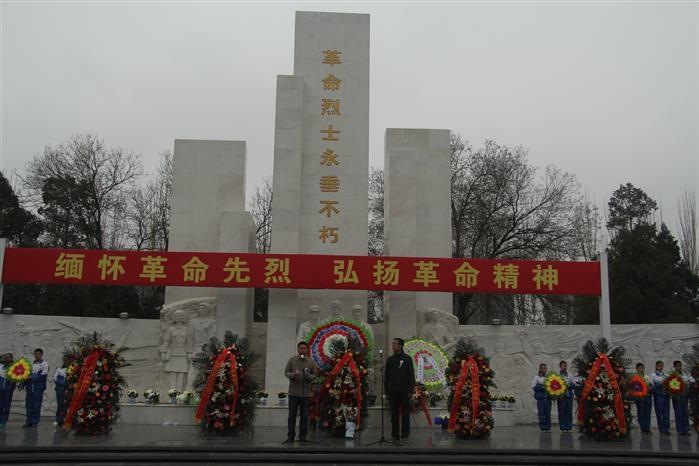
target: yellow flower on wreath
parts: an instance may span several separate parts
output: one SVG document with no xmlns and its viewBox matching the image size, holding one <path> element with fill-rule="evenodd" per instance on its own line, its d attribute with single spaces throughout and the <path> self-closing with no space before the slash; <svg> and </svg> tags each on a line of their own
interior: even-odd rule
<svg viewBox="0 0 699 466">
<path fill-rule="evenodd" d="M 18 383 L 24 381 L 28 379 L 32 372 L 32 368 L 28 361 L 23 358 L 21 358 L 9 366 L 6 373 L 6 377 L 12 382 Z"/>
<path fill-rule="evenodd" d="M 553 373 L 549 373 L 545 380 L 545 385 L 546 393 L 552 398 L 559 398 L 563 396 L 566 392 L 568 388 L 565 380 L 560 375 Z"/>
<path fill-rule="evenodd" d="M 682 384 L 680 380 L 676 379 L 673 379 L 669 381 L 669 385 L 671 389 L 678 391 L 682 388 Z"/>
</svg>

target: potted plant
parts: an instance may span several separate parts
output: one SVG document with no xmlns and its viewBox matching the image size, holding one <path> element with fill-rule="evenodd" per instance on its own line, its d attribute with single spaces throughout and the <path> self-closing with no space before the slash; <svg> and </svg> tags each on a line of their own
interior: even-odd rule
<svg viewBox="0 0 699 466">
<path fill-rule="evenodd" d="M 438 402 L 440 402 L 444 400 L 444 396 L 443 394 L 438 392 L 439 393 L 435 393 L 431 394 L 430 399 L 430 407 L 436 407 Z"/>
<path fill-rule="evenodd" d="M 146 403 L 154 405 L 159 403 L 159 393 L 155 390 L 151 389 L 145 391 L 144 394 L 145 400 L 146 398 Z"/>
<path fill-rule="evenodd" d="M 131 404 L 135 403 L 135 402 L 139 395 L 137 391 L 133 389 L 129 389 L 127 392 L 128 402 Z"/>
<path fill-rule="evenodd" d="M 172 388 L 168 390 L 168 395 L 170 399 L 170 404 L 175 405 L 177 404 L 177 396 L 181 394 L 182 393 L 178 390 Z"/>
<path fill-rule="evenodd" d="M 259 405 L 264 406 L 268 405 L 267 404 L 267 400 L 269 396 L 268 392 L 263 391 L 259 391 L 258 390 L 257 395 L 259 401 Z"/>
<path fill-rule="evenodd" d="M 513 395 L 509 395 L 505 398 L 507 398 L 507 407 L 511 409 L 514 409 L 514 404 L 516 400 L 516 399 Z"/>
<path fill-rule="evenodd" d="M 368 392 L 367 401 L 368 402 L 368 406 L 375 406 L 377 398 L 376 391 L 372 388 L 370 388 Z"/>
<path fill-rule="evenodd" d="M 288 396 L 287 392 L 285 392 L 281 391 L 283 392 L 278 392 L 279 405 L 281 406 L 285 406 L 287 401 L 287 396 Z"/>
<path fill-rule="evenodd" d="M 183 391 L 182 393 L 177 395 L 176 397 L 176 401 L 180 404 L 184 405 L 188 405 L 193 404 L 194 399 L 195 397 L 193 392 L 189 391 Z"/>
<path fill-rule="evenodd" d="M 447 429 L 449 421 L 449 415 L 445 413 L 443 413 L 436 417 L 435 416 L 434 423 L 436 425 L 440 425 L 442 429 Z"/>
</svg>

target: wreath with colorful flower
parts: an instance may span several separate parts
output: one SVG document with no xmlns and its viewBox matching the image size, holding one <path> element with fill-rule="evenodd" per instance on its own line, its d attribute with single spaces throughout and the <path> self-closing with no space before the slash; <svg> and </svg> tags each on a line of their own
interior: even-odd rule
<svg viewBox="0 0 699 466">
<path fill-rule="evenodd" d="M 126 382 L 120 373 L 120 368 L 126 364 L 122 354 L 123 348 L 116 348 L 112 342 L 103 338 L 99 332 L 80 337 L 72 348 L 68 349 L 63 355 L 70 360 L 66 374 L 66 401 L 68 405 L 64 430 L 72 430 L 78 435 L 86 435 L 107 434 L 119 416 L 121 394 Z"/>
<path fill-rule="evenodd" d="M 674 372 L 668 375 L 663 383 L 667 394 L 675 397 L 684 395 L 686 390 L 686 384 L 681 374 Z"/>
<path fill-rule="evenodd" d="M 357 337 L 348 336 L 347 338 L 333 338 L 329 348 L 326 354 L 332 358 L 329 370 L 323 370 L 317 384 L 312 389 L 311 414 L 312 426 L 317 423 L 319 429 L 328 432 L 331 436 L 340 437 L 348 435 L 353 436 L 355 431 L 360 431 L 365 427 L 368 414 L 368 397 L 369 393 L 367 379 L 368 374 L 366 348 Z"/>
<path fill-rule="evenodd" d="M 195 416 L 197 423 L 202 430 L 219 434 L 233 434 L 243 431 L 249 431 L 253 424 L 255 411 L 258 401 L 256 384 L 249 375 L 250 366 L 256 357 L 250 348 L 247 338 L 238 336 L 227 330 L 222 341 L 215 337 L 211 338 L 209 342 L 202 345 L 202 351 L 195 356 L 192 361 L 197 373 L 193 386 L 199 402 Z"/>
<path fill-rule="evenodd" d="M 689 402 L 690 424 L 694 427 L 695 431 L 699 433 L 699 343 L 695 343 L 690 351 L 682 356 L 686 365 L 686 366 L 690 368 L 690 373 L 694 381 L 688 384 L 687 391 L 688 400 Z"/>
<path fill-rule="evenodd" d="M 406 354 L 413 359 L 416 377 L 416 381 L 423 384 L 428 389 L 433 389 L 446 388 L 446 384 L 445 372 L 449 365 L 449 359 L 445 352 L 438 346 L 426 340 L 417 338 L 406 340 L 403 349 Z"/>
<path fill-rule="evenodd" d="M 497 388 L 494 382 L 494 372 L 490 367 L 488 358 L 484 356 L 483 349 L 478 347 L 473 340 L 461 338 L 456 342 L 454 356 L 450 362 L 446 372 L 448 387 L 450 391 L 448 397 L 449 419 L 448 428 L 450 432 L 454 432 L 457 438 L 468 439 L 483 439 L 488 438 L 495 424 L 490 399 L 490 390 Z"/>
<path fill-rule="evenodd" d="M 330 350 L 335 341 L 346 345 L 350 339 L 356 342 L 359 346 L 358 350 L 366 354 L 366 360 L 370 361 L 373 360 L 373 345 L 372 334 L 368 329 L 365 324 L 347 319 L 337 319 L 322 323 L 310 331 L 306 337 L 306 341 L 309 345 L 309 351 L 311 357 L 321 371 L 328 371 L 332 369 L 334 360 Z"/>
<path fill-rule="evenodd" d="M 18 383 L 23 382 L 27 380 L 31 374 L 32 368 L 30 364 L 25 358 L 20 358 L 10 365 L 7 371 L 7 379 L 14 383 Z"/>
<path fill-rule="evenodd" d="M 582 349 L 582 353 L 575 358 L 573 362 L 578 371 L 578 375 L 583 381 L 581 393 L 579 397 L 577 420 L 583 438 L 601 441 L 615 441 L 627 438 L 629 434 L 631 415 L 631 403 L 627 402 L 627 386 L 625 368 L 631 363 L 625 356 L 625 349 L 621 347 L 612 347 L 606 339 L 602 338 L 595 341 L 587 340 Z"/>
<path fill-rule="evenodd" d="M 635 375 L 631 376 L 627 384 L 627 389 L 626 394 L 629 399 L 636 400 L 640 400 L 649 396 L 650 394 L 650 389 L 648 383 L 644 377 L 638 374 L 633 374 Z"/>
<path fill-rule="evenodd" d="M 561 398 L 567 393 L 568 387 L 566 380 L 558 374 L 552 372 L 548 374 L 545 380 L 544 385 L 548 397 L 555 400 Z"/>
</svg>

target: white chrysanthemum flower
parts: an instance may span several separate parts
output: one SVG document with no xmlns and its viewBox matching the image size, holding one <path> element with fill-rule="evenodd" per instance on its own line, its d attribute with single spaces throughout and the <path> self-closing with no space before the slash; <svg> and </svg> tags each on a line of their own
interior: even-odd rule
<svg viewBox="0 0 699 466">
<path fill-rule="evenodd" d="M 328 337 L 323 344 L 323 353 L 328 356 L 331 355 L 331 349 L 333 342 L 339 341 L 343 342 L 346 347 L 347 345 L 347 339 L 344 335 L 334 334 Z"/>
</svg>

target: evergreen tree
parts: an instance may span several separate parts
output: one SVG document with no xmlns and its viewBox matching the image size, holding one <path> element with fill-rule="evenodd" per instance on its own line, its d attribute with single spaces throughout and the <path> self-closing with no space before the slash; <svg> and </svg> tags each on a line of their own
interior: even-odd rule
<svg viewBox="0 0 699 466">
<path fill-rule="evenodd" d="M 681 258 L 679 247 L 671 232 L 663 222 L 658 230 L 652 220 L 652 214 L 657 208 L 655 202 L 639 189 L 628 183 L 614 192 L 609 202 L 609 217 L 607 225 L 612 237 L 608 250 L 610 275 L 611 316 L 614 323 L 690 322 L 696 316 L 699 308 L 699 277 L 693 275 Z"/>
<path fill-rule="evenodd" d="M 38 239 L 43 229 L 41 221 L 34 215 L 20 205 L 19 198 L 5 176 L 0 171 L 0 238 L 6 238 L 15 246 L 31 247 L 38 245 Z"/>
</svg>

